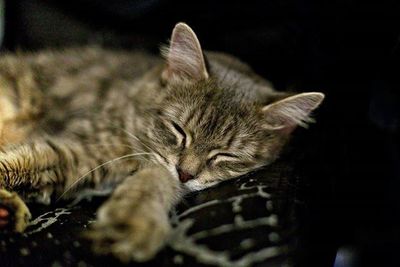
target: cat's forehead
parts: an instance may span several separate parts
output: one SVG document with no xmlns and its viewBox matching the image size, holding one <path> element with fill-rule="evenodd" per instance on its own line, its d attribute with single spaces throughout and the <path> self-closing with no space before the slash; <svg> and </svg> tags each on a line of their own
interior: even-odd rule
<svg viewBox="0 0 400 267">
<path fill-rule="evenodd" d="M 165 106 L 165 110 L 169 118 L 176 120 L 181 126 L 190 130 L 199 137 L 207 138 L 211 141 L 219 141 L 228 137 L 231 133 L 240 134 L 243 132 L 249 133 L 259 130 L 259 121 L 257 107 L 254 103 L 249 102 L 236 92 L 227 88 L 221 88 L 215 83 L 205 82 L 171 89 L 171 95 Z"/>
<path fill-rule="evenodd" d="M 202 81 L 191 84 L 174 85 L 176 86 L 171 87 L 168 93 L 168 100 L 169 104 L 176 108 L 176 107 L 187 108 L 197 108 L 201 107 L 206 108 L 208 107 L 221 113 L 221 115 L 237 114 L 240 116 L 244 116 L 255 112 L 256 103 L 252 101 L 244 94 L 240 91 L 234 89 L 236 88 L 223 87 L 215 81 L 210 80 L 208 81 Z"/>
</svg>

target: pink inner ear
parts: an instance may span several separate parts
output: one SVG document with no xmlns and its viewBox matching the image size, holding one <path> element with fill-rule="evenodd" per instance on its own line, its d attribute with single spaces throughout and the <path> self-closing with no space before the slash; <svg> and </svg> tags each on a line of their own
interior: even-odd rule
<svg viewBox="0 0 400 267">
<path fill-rule="evenodd" d="M 265 112 L 264 110 L 267 123 L 275 130 L 280 131 L 291 131 L 299 125 L 296 122 L 295 116 L 292 110 L 288 110 L 285 106 L 278 105 L 278 106 L 268 109 Z"/>
<path fill-rule="evenodd" d="M 263 108 L 262 110 L 265 116 L 267 124 L 273 129 L 286 134 L 290 133 L 299 125 L 303 127 L 307 127 L 307 123 L 314 121 L 308 115 L 316 108 L 317 108 L 322 101 L 325 96 L 321 93 L 303 93 L 293 96 L 289 97 L 269 105 Z"/>
<path fill-rule="evenodd" d="M 268 113 L 267 120 L 268 125 L 272 126 L 271 129 L 278 133 L 285 135 L 288 135 L 298 126 L 293 120 L 289 119 L 278 112 L 271 111 L 269 115 Z"/>
<path fill-rule="evenodd" d="M 163 78 L 167 79 L 167 80 L 175 78 L 181 79 L 184 78 L 195 80 L 195 81 L 208 78 L 208 74 L 206 68 L 200 44 L 195 34 L 190 27 L 183 23 L 180 23 L 174 28 L 169 49 L 164 53 L 167 61 L 167 67 L 163 74 Z"/>
<path fill-rule="evenodd" d="M 291 124 L 293 125 L 287 125 L 287 126 L 277 130 L 277 132 L 278 132 L 283 135 L 288 135 L 292 133 L 296 128 L 298 126 L 295 124 Z"/>
</svg>

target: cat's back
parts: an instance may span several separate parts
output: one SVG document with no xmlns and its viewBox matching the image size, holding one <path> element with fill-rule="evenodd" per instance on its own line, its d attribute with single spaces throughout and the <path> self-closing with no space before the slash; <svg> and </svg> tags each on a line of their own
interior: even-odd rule
<svg viewBox="0 0 400 267">
<path fill-rule="evenodd" d="M 93 81 L 93 88 L 98 79 L 134 79 L 141 75 L 159 62 L 158 58 L 147 53 L 139 51 L 133 51 L 106 49 L 94 46 L 53 50 L 45 50 L 38 52 L 25 52 L 7 53 L 0 56 L 0 74 L 4 83 L 14 79 L 14 83 L 24 79 L 30 79 L 32 83 L 36 83 L 37 87 L 44 92 L 57 89 L 54 85 L 58 83 L 57 85 L 63 87 L 59 82 L 72 81 L 79 82 L 84 76 L 88 80 Z M 86 86 L 90 86 L 89 82 Z"/>
<path fill-rule="evenodd" d="M 5 124 L 6 122 L 11 125 L 23 123 L 27 125 L 35 124 L 39 121 L 45 121 L 46 125 L 50 121 L 61 124 L 75 116 L 87 114 L 94 114 L 99 108 L 99 102 L 103 105 L 114 104 L 126 99 L 127 90 L 136 90 L 131 86 L 150 69 L 161 62 L 159 58 L 144 52 L 106 49 L 98 47 L 81 47 L 55 50 L 45 50 L 38 52 L 26 52 L 6 53 L 0 56 L 0 117 L 0 129 L 14 127 Z"/>
</svg>

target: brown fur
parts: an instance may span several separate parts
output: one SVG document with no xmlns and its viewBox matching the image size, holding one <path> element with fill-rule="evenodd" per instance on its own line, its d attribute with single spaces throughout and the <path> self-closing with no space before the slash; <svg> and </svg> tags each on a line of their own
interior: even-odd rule
<svg viewBox="0 0 400 267">
<path fill-rule="evenodd" d="M 163 244 L 169 232 L 167 212 L 184 191 L 202 189 L 223 180 L 233 178 L 273 162 L 295 126 L 309 121 L 309 113 L 318 106 L 324 97 L 320 92 L 290 96 L 273 90 L 270 84 L 255 74 L 248 66 L 232 56 L 218 53 L 206 53 L 207 70 L 199 41 L 187 25 L 180 23 L 175 27 L 169 50 L 165 50 L 166 65 L 162 59 L 140 52 L 115 51 L 92 47 L 35 53 L 3 55 L 0 59 L 0 186 L 11 191 L 16 191 L 26 199 L 49 203 L 51 197 L 72 197 L 84 187 L 100 188 L 106 184 L 119 183 L 109 200 L 99 209 L 98 220 L 88 235 L 94 242 L 95 251 L 103 253 L 112 253 L 122 260 L 146 260 L 153 256 Z M 178 168 L 191 180 L 180 184 Z"/>
</svg>

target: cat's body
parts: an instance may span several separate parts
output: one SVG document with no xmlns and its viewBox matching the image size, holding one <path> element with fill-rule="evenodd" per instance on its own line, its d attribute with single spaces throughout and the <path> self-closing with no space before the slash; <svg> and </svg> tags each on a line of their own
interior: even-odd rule
<svg viewBox="0 0 400 267">
<path fill-rule="evenodd" d="M 169 231 L 167 212 L 184 191 L 202 189 L 223 180 L 236 177 L 270 163 L 276 158 L 295 126 L 307 121 L 309 113 L 319 105 L 323 97 L 321 93 L 309 93 L 292 96 L 274 91 L 268 82 L 254 74 L 250 68 L 233 57 L 216 53 L 206 53 L 204 58 L 195 35 L 186 24 L 178 24 L 174 31 L 169 49 L 166 53 L 166 60 L 140 52 L 112 51 L 94 47 L 73 49 L 57 52 L 50 51 L 33 54 L 5 55 L 0 60 L 0 186 L 10 191 L 16 191 L 27 200 L 31 199 L 47 203 L 53 198 L 74 196 L 82 187 L 98 188 L 108 184 L 119 184 L 109 200 L 99 209 L 97 221 L 90 234 L 97 251 L 114 254 L 122 260 L 145 260 L 152 256 L 163 244 Z M 0 228 L 8 217 L 2 216 L 0 208 Z M 21 232 L 24 227 L 22 222 L 14 228 Z M 4 193 L 0 197 L 10 197 Z"/>
</svg>

